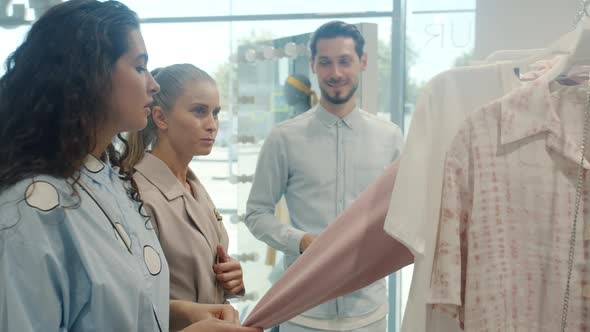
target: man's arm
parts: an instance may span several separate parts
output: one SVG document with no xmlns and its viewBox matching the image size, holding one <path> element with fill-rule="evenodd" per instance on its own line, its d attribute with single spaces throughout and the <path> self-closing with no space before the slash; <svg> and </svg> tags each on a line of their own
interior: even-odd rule
<svg viewBox="0 0 590 332">
<path fill-rule="evenodd" d="M 245 223 L 253 235 L 270 246 L 287 254 L 296 255 L 300 253 L 300 244 L 305 233 L 289 225 L 280 223 L 275 216 L 275 206 L 286 190 L 289 175 L 287 147 L 281 133 L 280 128 L 274 127 L 261 149 L 254 178 L 247 205 Z"/>
</svg>

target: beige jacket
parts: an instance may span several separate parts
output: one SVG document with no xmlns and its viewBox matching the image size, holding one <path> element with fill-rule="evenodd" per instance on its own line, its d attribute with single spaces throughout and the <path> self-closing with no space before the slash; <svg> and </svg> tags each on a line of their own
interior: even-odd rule
<svg viewBox="0 0 590 332">
<path fill-rule="evenodd" d="M 189 170 L 187 179 L 192 189 L 194 196 L 179 182 L 164 162 L 149 153 L 136 165 L 133 177 L 137 185 L 146 210 L 154 226 L 170 268 L 170 298 L 203 303 L 223 303 L 226 297 L 221 283 L 217 283 L 212 266 L 216 263 L 217 251 L 217 244 L 221 242 L 227 253 L 228 237 L 222 222 L 216 216 L 215 207 L 205 189 L 193 172 Z"/>
</svg>

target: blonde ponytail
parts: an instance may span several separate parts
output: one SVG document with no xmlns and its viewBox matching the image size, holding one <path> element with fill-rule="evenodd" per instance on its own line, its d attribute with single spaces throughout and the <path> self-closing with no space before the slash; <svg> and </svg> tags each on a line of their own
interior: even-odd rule
<svg viewBox="0 0 590 332">
<path fill-rule="evenodd" d="M 126 145 L 121 161 L 120 168 L 121 166 L 122 171 L 128 174 L 134 174 L 134 167 L 142 160 L 145 155 L 146 151 L 149 147 L 151 142 L 146 142 L 145 129 L 144 130 L 133 132 L 128 133 L 125 135 Z"/>
</svg>

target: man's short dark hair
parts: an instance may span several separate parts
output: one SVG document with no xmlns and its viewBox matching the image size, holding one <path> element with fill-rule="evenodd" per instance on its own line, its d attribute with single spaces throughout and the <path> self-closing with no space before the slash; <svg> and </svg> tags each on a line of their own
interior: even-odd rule
<svg viewBox="0 0 590 332">
<path fill-rule="evenodd" d="M 365 41 L 361 33 L 354 25 L 339 21 L 331 21 L 320 26 L 313 34 L 310 41 L 310 47 L 312 59 L 314 59 L 317 53 L 317 44 L 320 39 L 330 39 L 340 37 L 351 37 L 355 43 L 355 50 L 360 59 L 363 54 Z"/>
</svg>

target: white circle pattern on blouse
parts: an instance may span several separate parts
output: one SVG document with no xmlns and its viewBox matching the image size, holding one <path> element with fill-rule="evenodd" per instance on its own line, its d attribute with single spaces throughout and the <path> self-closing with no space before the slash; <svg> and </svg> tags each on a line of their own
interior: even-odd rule
<svg viewBox="0 0 590 332">
<path fill-rule="evenodd" d="M 28 205 L 33 208 L 46 212 L 54 209 L 60 205 L 59 199 L 59 195 L 56 188 L 51 184 L 47 182 L 41 181 L 35 181 L 28 186 L 25 193 L 25 200 Z"/>
</svg>

